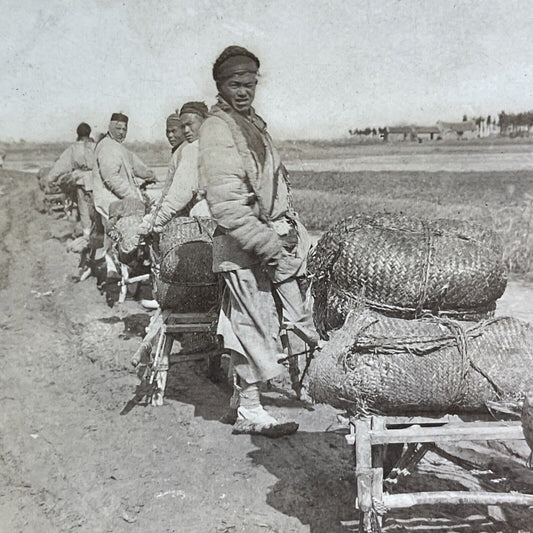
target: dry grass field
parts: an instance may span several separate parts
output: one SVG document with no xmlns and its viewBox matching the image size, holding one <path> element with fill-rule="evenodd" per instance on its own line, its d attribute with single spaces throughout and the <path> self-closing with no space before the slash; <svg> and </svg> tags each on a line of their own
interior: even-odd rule
<svg viewBox="0 0 533 533">
<path fill-rule="evenodd" d="M 341 218 L 363 212 L 385 212 L 432 218 L 456 218 L 473 221 L 493 228 L 502 235 L 505 245 L 505 256 L 510 272 L 521 274 L 533 273 L 533 142 L 528 139 L 491 138 L 460 141 L 413 143 L 378 143 L 356 144 L 349 139 L 334 141 L 286 141 L 279 143 L 282 157 L 291 172 L 291 179 L 297 209 L 308 228 L 315 231 L 323 231 Z M 40 144 L 18 143 L 10 148 L 5 166 L 26 171 L 41 166 L 49 166 L 67 145 L 59 143 Z M 147 144 L 138 142 L 127 145 L 154 167 L 161 180 L 165 176 L 169 155 L 168 146 L 163 142 Z"/>
<path fill-rule="evenodd" d="M 533 271 L 533 238 L 532 215 L 533 171 L 475 172 L 454 173 L 448 172 L 415 172 L 395 171 L 327 172 L 295 172 L 291 174 L 296 206 L 303 220 L 311 230 L 325 230 L 340 218 L 361 213 L 388 212 L 426 218 L 454 218 L 476 222 L 493 228 L 503 236 L 505 258 L 511 272 L 526 273 Z"/>
</svg>

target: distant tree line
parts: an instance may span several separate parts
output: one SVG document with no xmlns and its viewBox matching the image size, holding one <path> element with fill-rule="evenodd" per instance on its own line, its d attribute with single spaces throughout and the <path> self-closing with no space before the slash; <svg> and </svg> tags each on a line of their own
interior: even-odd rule
<svg viewBox="0 0 533 533">
<path fill-rule="evenodd" d="M 525 130 L 529 133 L 530 129 L 533 125 L 533 111 L 523 112 L 514 114 L 502 112 L 498 115 L 499 121 L 500 134 L 506 134 L 511 128 L 511 134 L 521 130 Z"/>
<path fill-rule="evenodd" d="M 372 128 L 368 127 L 364 129 L 350 129 L 349 132 L 350 135 L 363 135 L 367 136 L 371 135 L 375 136 L 379 134 L 379 135 L 383 135 L 387 133 L 387 129 L 386 127 L 382 128 Z"/>
</svg>

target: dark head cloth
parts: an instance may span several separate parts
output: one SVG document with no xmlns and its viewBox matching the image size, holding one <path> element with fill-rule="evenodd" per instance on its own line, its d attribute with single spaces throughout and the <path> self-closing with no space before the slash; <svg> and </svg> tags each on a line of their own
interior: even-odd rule
<svg viewBox="0 0 533 533">
<path fill-rule="evenodd" d="M 204 102 L 186 102 L 182 107 L 180 111 L 180 116 L 187 113 L 191 113 L 196 114 L 202 117 L 202 118 L 206 118 L 208 114 L 208 108 Z"/>
<path fill-rule="evenodd" d="M 78 126 L 76 131 L 78 138 L 87 137 L 89 137 L 91 133 L 91 128 L 87 123 L 81 122 Z"/>
<path fill-rule="evenodd" d="M 221 81 L 230 77 L 236 74 L 241 74 L 251 72 L 256 74 L 260 66 L 260 61 L 253 53 L 242 47 L 238 46 L 230 46 L 225 49 L 216 60 L 213 67 L 213 78 L 217 81 Z"/>
<path fill-rule="evenodd" d="M 128 117 L 125 115 L 121 113 L 113 113 L 110 120 L 112 121 L 123 122 L 128 123 Z"/>
<path fill-rule="evenodd" d="M 181 122 L 178 114 L 176 113 L 172 113 L 172 114 L 168 116 L 166 121 L 167 129 L 170 127 L 175 126 L 180 126 Z"/>
</svg>

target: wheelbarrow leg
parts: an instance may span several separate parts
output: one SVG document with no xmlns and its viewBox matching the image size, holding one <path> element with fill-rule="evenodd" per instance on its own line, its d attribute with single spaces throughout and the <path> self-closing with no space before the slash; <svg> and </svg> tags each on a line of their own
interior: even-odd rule
<svg viewBox="0 0 533 533">
<path fill-rule="evenodd" d="M 120 293 L 118 301 L 120 303 L 124 303 L 126 299 L 127 295 L 128 288 L 129 270 L 126 264 L 120 263 L 121 273 L 121 278 Z"/>
<path fill-rule="evenodd" d="M 157 364 L 156 387 L 152 396 L 152 400 L 151 402 L 153 406 L 162 406 L 166 387 L 167 377 L 169 365 L 169 356 L 172 350 L 173 340 L 172 336 L 163 329 L 161 333 L 163 337 L 161 350 L 162 350 L 158 365 Z"/>
<path fill-rule="evenodd" d="M 372 487 L 373 483 L 372 460 L 372 453 L 370 439 L 370 418 L 364 418 L 356 421 L 356 441 L 355 445 L 356 461 L 357 499 L 356 507 L 359 509 L 359 531 L 365 533 L 372 533 Z"/>
<path fill-rule="evenodd" d="M 383 499 L 383 466 L 385 451 L 384 445 L 372 446 L 372 490 L 372 503 L 373 507 L 382 503 Z M 385 429 L 385 420 L 381 417 L 373 416 L 371 420 L 373 430 L 378 430 Z M 375 519 L 380 530 L 382 526 L 382 516 L 379 514 L 375 514 Z"/>
</svg>

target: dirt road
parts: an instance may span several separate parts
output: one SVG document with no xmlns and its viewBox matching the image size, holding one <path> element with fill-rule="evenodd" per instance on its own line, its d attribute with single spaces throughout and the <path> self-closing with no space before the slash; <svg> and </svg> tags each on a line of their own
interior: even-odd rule
<svg viewBox="0 0 533 533">
<path fill-rule="evenodd" d="M 149 317 L 133 300 L 111 310 L 96 289 L 93 278 L 78 284 L 73 279 L 77 257 L 67 253 L 60 237 L 66 233 L 64 223 L 35 211 L 37 188 L 34 176 L 0 169 L 0 385 L 0 478 L 0 533 L 114 532 L 180 532 L 211 533 L 300 532 L 323 533 L 347 531 L 340 523 L 356 519 L 353 509 L 355 490 L 352 454 L 342 435 L 327 430 L 335 421 L 335 411 L 329 407 L 306 405 L 279 391 L 265 395 L 265 403 L 278 417 L 298 420 L 301 430 L 294 436 L 278 439 L 231 435 L 231 427 L 220 422 L 231 393 L 225 385 L 209 382 L 202 362 L 172 368 L 166 405 L 161 408 L 136 406 L 124 414 L 139 381 L 128 365 Z M 479 469 L 460 475 L 454 463 L 429 454 L 420 471 L 407 481 L 401 490 L 415 490 L 485 486 L 533 492 L 533 475 L 524 468 L 525 447 L 488 447 L 478 444 L 450 449 L 453 457 L 472 460 Z M 428 509 L 391 513 L 385 531 L 426 531 L 429 526 L 445 531 L 533 531 L 529 510 L 505 509 L 507 525 L 490 518 L 485 507 Z"/>
</svg>

